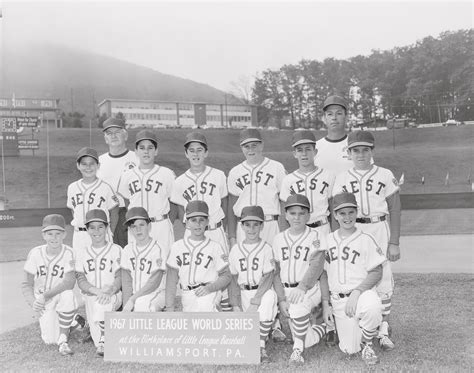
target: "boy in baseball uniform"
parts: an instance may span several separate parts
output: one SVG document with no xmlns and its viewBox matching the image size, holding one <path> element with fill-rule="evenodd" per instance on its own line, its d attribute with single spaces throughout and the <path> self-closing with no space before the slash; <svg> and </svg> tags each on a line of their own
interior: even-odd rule
<svg viewBox="0 0 474 373">
<path fill-rule="evenodd" d="M 302 354 L 305 349 L 319 342 L 324 335 L 325 331 L 321 325 L 310 325 L 310 311 L 321 303 L 321 293 L 318 281 L 311 289 L 303 287 L 302 281 L 310 266 L 310 262 L 319 268 L 319 273 L 315 274 L 315 278 L 319 278 L 323 271 L 324 257 L 325 237 L 306 225 L 309 220 L 311 207 L 309 201 L 304 195 L 294 194 L 287 199 L 285 206 L 285 217 L 291 227 L 276 236 L 272 245 L 276 268 L 273 284 L 278 297 L 278 301 L 281 313 L 290 318 L 290 325 L 294 339 L 293 350 L 290 359 L 290 363 L 303 364 L 304 360 Z"/>
<path fill-rule="evenodd" d="M 382 321 L 382 304 L 375 287 L 382 277 L 382 266 L 386 261 L 386 257 L 374 238 L 356 226 L 357 212 L 357 204 L 355 196 L 349 193 L 342 193 L 334 195 L 334 205 L 335 217 L 341 227 L 329 235 L 327 244 L 326 261 L 327 277 L 323 276 L 321 280 L 321 287 L 323 291 L 323 312 L 326 323 L 331 324 L 335 323 L 339 339 L 339 346 L 342 351 L 351 354 L 358 353 L 362 348 L 362 358 L 368 366 L 378 363 L 378 358 L 373 349 L 372 342 Z M 323 282 L 328 281 L 328 286 Z"/>
<path fill-rule="evenodd" d="M 53 214 L 44 217 L 42 227 L 42 234 L 45 244 L 33 248 L 29 253 L 24 266 L 25 277 L 21 287 L 27 303 L 38 313 L 42 340 L 47 344 L 57 344 L 59 348 L 59 353 L 64 356 L 74 354 L 68 345 L 68 339 L 77 306 L 72 290 L 75 284 L 74 259 L 73 251 L 69 246 L 62 244 L 66 234 L 64 216 Z"/>
<path fill-rule="evenodd" d="M 205 233 L 209 220 L 209 209 L 206 202 L 195 200 L 188 203 L 186 207 L 186 228 L 190 231 L 189 235 L 173 244 L 167 263 L 166 306 L 166 311 L 174 311 L 177 288 L 178 282 L 181 288 L 183 312 L 215 312 L 220 301 L 221 297 L 220 291 L 228 286 L 231 280 L 226 254 L 221 245 L 207 237 Z"/>
<path fill-rule="evenodd" d="M 350 134 L 348 140 L 348 151 L 353 163 L 353 168 L 336 176 L 333 193 L 347 192 L 355 195 L 358 206 L 357 226 L 363 231 L 372 235 L 388 260 L 383 265 L 383 278 L 377 287 L 377 291 L 382 300 L 383 310 L 383 320 L 378 337 L 380 345 L 384 350 L 391 350 L 395 347 L 389 336 L 389 327 L 388 323 L 391 307 L 391 301 L 394 285 L 390 262 L 400 259 L 400 249 L 399 244 L 401 217 L 401 206 L 398 182 L 391 171 L 373 164 L 373 158 L 375 142 L 374 136 L 369 131 L 357 131 Z"/>
<path fill-rule="evenodd" d="M 70 184 L 67 191 L 67 207 L 72 210 L 73 218 L 71 224 L 74 228 L 72 247 L 77 253 L 91 245 L 91 238 L 87 231 L 85 224 L 85 219 L 87 212 L 93 209 L 101 209 L 106 213 L 110 226 L 107 231 L 108 240 L 112 242 L 112 235 L 118 220 L 118 199 L 110 185 L 97 177 L 97 172 L 99 168 L 98 153 L 93 148 L 83 147 L 78 152 L 76 158 L 77 169 L 81 172 L 82 178 Z"/>
<path fill-rule="evenodd" d="M 162 311 L 165 305 L 165 289 L 164 285 L 165 265 L 168 251 L 159 244 L 151 235 L 152 224 L 149 216 L 146 210 L 142 207 L 133 207 L 127 211 L 125 223 L 133 236 L 134 240 L 129 242 L 122 252 L 122 256 L 120 261 L 122 270 L 121 272 L 122 278 L 123 311 L 148 312 L 153 312 Z"/>
<path fill-rule="evenodd" d="M 84 295 L 86 315 L 89 322 L 91 336 L 97 348 L 97 353 L 100 357 L 104 355 L 104 331 L 105 327 L 104 320 L 104 313 L 117 310 L 121 304 L 121 291 L 120 261 L 122 248 L 118 245 L 112 242 L 107 240 L 107 230 L 108 226 L 107 215 L 103 210 L 97 209 L 92 209 L 86 215 L 86 219 L 85 223 L 88 232 L 91 238 L 92 243 L 81 252 L 77 253 L 75 266 L 77 277 L 77 282 Z"/>
<path fill-rule="evenodd" d="M 229 258 L 229 265 L 232 276 L 232 282 L 228 289 L 232 296 L 231 303 L 235 312 L 258 312 L 260 320 L 260 355 L 262 364 L 270 361 L 265 348 L 266 342 L 277 311 L 277 299 L 276 294 L 272 288 L 274 266 L 273 265 L 273 254 L 271 246 L 260 238 L 260 233 L 263 229 L 264 219 L 263 209 L 259 206 L 248 206 L 243 208 L 240 221 L 245 234 L 245 239 L 232 248 Z M 241 298 L 241 305 L 237 300 Z"/>
</svg>

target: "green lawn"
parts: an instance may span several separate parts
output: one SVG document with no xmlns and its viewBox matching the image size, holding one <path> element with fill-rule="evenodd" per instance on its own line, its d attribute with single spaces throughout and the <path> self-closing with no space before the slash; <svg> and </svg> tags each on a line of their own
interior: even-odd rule
<svg viewBox="0 0 474 373">
<path fill-rule="evenodd" d="M 384 371 L 472 371 L 474 352 L 474 329 L 472 321 L 472 313 L 474 276 L 470 275 L 434 274 L 423 275 L 413 274 L 400 274 L 395 276 L 396 292 L 394 296 L 392 317 L 393 337 L 396 347 L 394 351 L 383 353 L 376 348 L 381 361 L 375 370 Z M 70 344 L 75 353 L 72 357 L 62 357 L 58 354 L 55 346 L 44 346 L 40 338 L 38 323 L 0 335 L 0 360 L 3 371 L 85 371 L 147 371 L 151 369 L 162 372 L 190 371 L 194 372 L 245 371 L 253 372 L 262 371 L 274 372 L 287 371 L 315 371 L 319 372 L 336 371 L 365 371 L 365 366 L 358 356 L 347 357 L 337 348 L 329 348 L 324 345 L 315 346 L 305 352 L 306 364 L 301 368 L 289 367 L 287 363 L 291 350 L 291 345 L 277 345 L 270 343 L 268 350 L 272 362 L 267 366 L 261 367 L 213 366 L 185 366 L 108 363 L 95 356 L 95 350 L 92 344 L 80 344 L 74 340 Z"/>
</svg>

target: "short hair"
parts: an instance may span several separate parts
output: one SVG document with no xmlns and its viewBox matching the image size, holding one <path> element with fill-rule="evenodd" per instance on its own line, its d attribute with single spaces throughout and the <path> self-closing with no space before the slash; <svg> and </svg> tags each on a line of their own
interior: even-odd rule
<svg viewBox="0 0 474 373">
<path fill-rule="evenodd" d="M 198 143 L 203 146 L 203 149 L 204 147 L 205 151 L 208 151 L 208 146 L 205 144 L 199 141 L 192 141 L 188 142 L 188 143 L 184 145 L 186 153 L 188 149 L 188 147 L 189 147 L 191 143 Z"/>
</svg>

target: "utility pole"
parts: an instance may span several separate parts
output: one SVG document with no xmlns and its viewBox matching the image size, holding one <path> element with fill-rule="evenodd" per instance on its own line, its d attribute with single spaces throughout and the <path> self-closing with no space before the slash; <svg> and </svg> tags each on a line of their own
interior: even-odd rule
<svg viewBox="0 0 474 373">
<path fill-rule="evenodd" d="M 71 105 L 71 114 L 74 113 L 74 103 L 73 92 L 73 88 L 70 89 Z"/>
</svg>

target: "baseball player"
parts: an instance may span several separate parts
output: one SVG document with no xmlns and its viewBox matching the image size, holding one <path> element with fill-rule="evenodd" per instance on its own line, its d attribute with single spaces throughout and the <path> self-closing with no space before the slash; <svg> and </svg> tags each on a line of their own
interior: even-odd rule
<svg viewBox="0 0 474 373">
<path fill-rule="evenodd" d="M 104 211 L 111 223 L 107 233 L 108 239 L 112 242 L 112 233 L 118 220 L 118 207 L 119 203 L 118 199 L 110 185 L 97 177 L 97 172 L 99 168 L 99 164 L 97 152 L 93 149 L 85 147 L 79 150 L 76 157 L 77 168 L 82 173 L 82 178 L 70 184 L 67 191 L 67 207 L 71 209 L 73 216 L 71 224 L 74 228 L 72 245 L 76 253 L 81 251 L 91 244 L 91 239 L 85 226 L 85 219 L 87 212 L 93 209 L 100 209 Z"/>
<path fill-rule="evenodd" d="M 272 288 L 274 266 L 273 265 L 273 254 L 271 246 L 260 238 L 260 233 L 263 228 L 264 220 L 263 209 L 259 206 L 248 206 L 243 208 L 240 221 L 246 238 L 232 248 L 229 258 L 229 265 L 230 271 L 233 276 L 232 283 L 229 288 L 229 292 L 233 294 L 231 303 L 235 312 L 258 312 L 260 321 L 260 356 L 262 364 L 270 362 L 265 346 L 270 330 L 277 313 L 277 299 L 276 294 Z M 241 305 L 237 304 L 240 297 Z"/>
<path fill-rule="evenodd" d="M 374 288 L 382 277 L 382 266 L 386 261 L 386 257 L 372 236 L 363 232 L 356 227 L 357 205 L 355 195 L 348 193 L 342 193 L 334 196 L 334 203 L 335 217 L 341 227 L 329 235 L 327 244 L 326 261 L 327 278 L 323 276 L 321 280 L 323 292 L 327 287 L 322 284 L 327 279 L 329 286 L 330 294 L 323 294 L 323 312 L 326 323 L 331 324 L 335 322 L 339 340 L 339 346 L 342 351 L 350 354 L 354 354 L 362 349 L 362 358 L 369 366 L 378 363 L 378 358 L 373 349 L 372 341 L 382 320 L 382 306 L 380 298 Z M 332 307 L 328 304 L 330 299 Z"/>
<path fill-rule="evenodd" d="M 68 345 L 68 340 L 70 329 L 77 307 L 72 290 L 75 284 L 74 257 L 72 249 L 62 243 L 66 235 L 64 216 L 53 214 L 44 217 L 42 227 L 42 235 L 46 244 L 33 248 L 29 253 L 24 266 L 25 278 L 22 284 L 22 290 L 27 302 L 39 316 L 39 322 L 43 341 L 47 344 L 58 344 L 60 354 L 64 356 L 74 354 Z"/>
<path fill-rule="evenodd" d="M 231 277 L 224 249 L 216 242 L 209 239 L 205 234 L 209 219 L 209 209 L 206 202 L 195 200 L 188 203 L 186 207 L 186 227 L 190 232 L 189 236 L 178 241 L 173 244 L 167 263 L 166 306 L 166 311 L 174 311 L 177 287 L 178 281 L 182 291 L 182 303 L 184 312 L 212 312 L 217 311 L 216 305 L 220 302 L 220 290 L 226 288 L 231 281 Z"/>
<path fill-rule="evenodd" d="M 354 168 L 340 174 L 336 178 L 333 190 L 334 193 L 347 192 L 354 194 L 359 207 L 357 221 L 357 226 L 363 231 L 372 235 L 383 252 L 389 260 L 383 263 L 383 275 L 381 283 L 377 287 L 377 291 L 382 300 L 383 310 L 383 320 L 378 338 L 381 347 L 385 350 L 391 350 L 395 347 L 389 336 L 389 328 L 388 324 L 394 285 L 390 262 L 398 260 L 400 256 L 399 242 L 401 218 L 401 207 L 398 182 L 390 170 L 371 164 L 374 151 L 375 139 L 369 131 L 357 131 L 349 135 L 348 143 L 349 153 L 352 159 Z"/>
<path fill-rule="evenodd" d="M 309 201 L 304 195 L 294 194 L 287 199 L 285 206 L 285 216 L 290 225 L 288 229 L 278 234 L 275 238 L 272 246 L 276 265 L 276 269 L 274 281 L 274 287 L 277 294 L 281 313 L 286 316 L 290 317 L 290 325 L 294 340 L 293 351 L 290 357 L 290 363 L 303 364 L 304 360 L 302 354 L 304 349 L 318 343 L 324 335 L 325 331 L 321 325 L 313 325 L 309 327 L 311 310 L 321 304 L 321 293 L 318 282 L 310 289 L 302 289 L 300 283 L 309 267 L 310 261 L 319 263 L 320 272 L 314 276 L 318 279 L 323 270 L 324 257 L 325 237 L 306 225 L 309 220 L 311 207 Z"/>
<path fill-rule="evenodd" d="M 117 193 L 118 183 L 122 173 L 137 166 L 138 164 L 138 159 L 135 153 L 127 148 L 126 142 L 128 138 L 125 122 L 118 118 L 110 118 L 103 122 L 103 130 L 105 142 L 109 148 L 109 152 L 103 154 L 99 156 L 99 162 L 101 166 L 97 173 L 98 177 L 111 185 L 115 193 Z M 127 230 L 124 224 L 126 211 L 125 203 L 122 197 L 117 196 L 119 201 L 118 221 L 114 230 L 112 231 L 114 243 L 118 244 L 123 248 L 127 243 Z"/>
<path fill-rule="evenodd" d="M 168 168 L 155 164 L 154 160 L 158 153 L 158 140 L 154 132 L 147 130 L 142 130 L 137 133 L 135 143 L 137 155 L 139 159 L 139 166 L 131 169 L 122 174 L 118 186 L 118 193 L 125 199 L 129 209 L 135 207 L 143 207 L 149 214 L 151 225 L 151 230 L 150 234 L 159 244 L 168 253 L 174 238 L 172 225 L 170 218 L 174 221 L 174 215 L 175 209 L 170 215 L 170 203 L 169 199 L 175 177 L 174 172 Z M 133 235 L 129 233 L 129 241 L 133 239 Z"/>
<path fill-rule="evenodd" d="M 146 210 L 142 207 L 133 207 L 127 211 L 125 224 L 127 225 L 134 238 L 123 250 L 121 260 L 122 273 L 123 311 L 148 312 L 152 312 L 163 311 L 165 304 L 165 290 L 163 278 L 166 269 L 165 265 L 168 251 L 163 248 L 155 239 L 151 237 L 151 220 Z"/>
<path fill-rule="evenodd" d="M 86 215 L 86 219 L 85 223 L 92 242 L 85 250 L 79 252 L 76 257 L 75 267 L 77 276 L 77 282 L 84 295 L 86 315 L 89 322 L 91 336 L 97 348 L 97 353 L 100 357 L 104 355 L 104 313 L 117 310 L 121 304 L 121 291 L 120 260 L 122 248 L 110 241 L 107 241 L 107 230 L 108 226 L 107 215 L 103 210 L 97 209 L 92 209 Z"/>
</svg>

